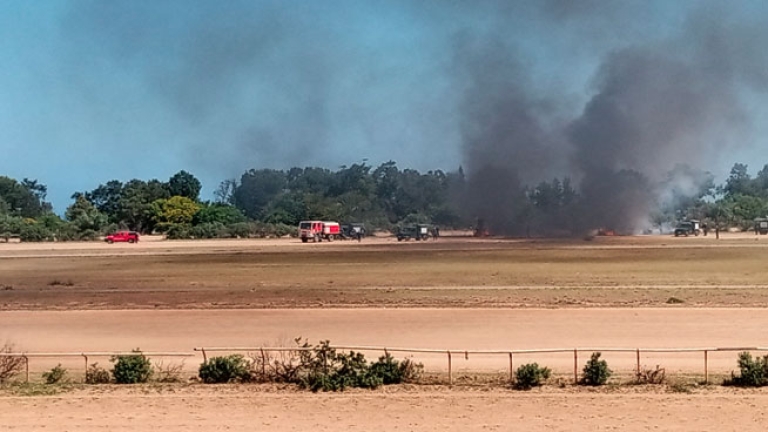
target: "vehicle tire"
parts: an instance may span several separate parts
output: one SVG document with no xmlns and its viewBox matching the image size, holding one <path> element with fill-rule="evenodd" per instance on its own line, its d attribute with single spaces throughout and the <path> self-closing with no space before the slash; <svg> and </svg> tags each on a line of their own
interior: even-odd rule
<svg viewBox="0 0 768 432">
<path fill-rule="evenodd" d="M 113 240 L 109 239 L 105 241 L 109 244 L 113 244 Z"/>
<path fill-rule="evenodd" d="M 308 238 L 304 237 L 302 237 L 301 240 L 303 243 L 307 243 L 308 242 Z"/>
<path fill-rule="evenodd" d="M 131 244 L 135 243 L 135 240 L 134 239 L 130 239 L 129 238 L 128 243 Z"/>
<path fill-rule="evenodd" d="M 397 241 L 400 242 L 404 239 L 401 237 L 397 237 Z"/>
<path fill-rule="evenodd" d="M 318 235 L 315 235 L 313 239 L 313 242 L 317 243 L 320 242 L 320 239 Z"/>
</svg>

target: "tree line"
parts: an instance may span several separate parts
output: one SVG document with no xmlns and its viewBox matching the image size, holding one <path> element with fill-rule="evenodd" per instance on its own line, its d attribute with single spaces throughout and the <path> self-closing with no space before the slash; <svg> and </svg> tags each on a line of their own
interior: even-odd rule
<svg viewBox="0 0 768 432">
<path fill-rule="evenodd" d="M 237 178 L 223 181 L 215 191 L 213 200 L 200 200 L 201 182 L 189 172 L 180 171 L 166 181 L 134 179 L 126 182 L 111 180 L 89 191 L 76 192 L 62 217 L 56 214 L 46 200 L 47 187 L 36 180 L 0 177 L 0 237 L 18 237 L 25 241 L 93 240 L 119 229 L 165 234 L 170 238 L 194 238 L 280 236 L 293 234 L 299 221 L 315 219 L 365 223 L 371 229 L 393 229 L 402 224 L 431 223 L 445 227 L 468 228 L 482 224 L 481 215 L 493 213 L 522 228 L 516 231 L 529 235 L 560 236 L 584 234 L 572 219 L 576 208 L 585 204 L 569 178 L 555 179 L 532 186 L 491 185 L 498 188 L 515 189 L 507 195 L 516 197 L 514 212 L 505 212 L 500 202 L 480 202 L 461 168 L 450 172 L 401 169 L 392 161 L 374 167 L 364 164 L 344 166 L 334 171 L 319 167 L 292 168 L 287 170 L 250 169 Z M 648 226 L 662 232 L 679 221 L 692 218 L 699 219 L 715 228 L 751 228 L 755 218 L 768 216 L 768 164 L 752 178 L 745 164 L 736 163 L 723 184 L 717 186 L 711 174 L 680 164 L 654 185 L 657 201 L 649 207 Z"/>
</svg>

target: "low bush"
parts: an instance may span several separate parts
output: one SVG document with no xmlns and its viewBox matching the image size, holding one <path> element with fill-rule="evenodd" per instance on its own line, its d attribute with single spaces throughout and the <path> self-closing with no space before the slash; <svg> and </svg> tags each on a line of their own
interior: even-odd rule
<svg viewBox="0 0 768 432">
<path fill-rule="evenodd" d="M 111 382 L 111 378 L 109 372 L 105 369 L 99 366 L 98 363 L 94 363 L 88 367 L 86 371 L 85 380 L 85 384 L 107 384 Z"/>
<path fill-rule="evenodd" d="M 374 374 L 369 367 L 363 354 L 351 351 L 347 354 L 343 353 L 337 353 L 326 341 L 314 350 L 314 357 L 310 360 L 308 372 L 300 382 L 301 386 L 314 392 L 319 391 L 343 391 L 347 388 L 376 388 L 383 384 L 383 378 Z"/>
<path fill-rule="evenodd" d="M 551 370 L 545 367 L 541 367 L 536 363 L 521 365 L 515 372 L 515 378 L 514 388 L 522 390 L 528 390 L 534 387 L 542 385 L 551 376 Z"/>
<path fill-rule="evenodd" d="M 23 370 L 25 362 L 23 358 L 19 356 L 0 356 L 0 383 L 5 383 L 19 374 Z M 9 354 L 14 352 L 14 346 L 9 343 L 5 343 L 0 349 L 0 353 Z"/>
<path fill-rule="evenodd" d="M 199 372 L 199 376 L 202 381 L 209 384 L 216 383 L 242 382 L 250 380 L 250 371 L 251 365 L 242 355 L 236 354 L 226 356 L 212 357 L 200 365 Z"/>
<path fill-rule="evenodd" d="M 184 362 L 178 363 L 170 363 L 166 364 L 160 361 L 153 365 L 152 379 L 156 382 L 163 383 L 179 383 L 183 382 L 182 375 L 184 366 Z"/>
<path fill-rule="evenodd" d="M 132 350 L 133 354 L 114 356 L 110 359 L 114 364 L 112 374 L 117 384 L 129 384 L 144 383 L 148 382 L 152 374 L 152 368 L 150 360 L 140 352 L 140 349 Z"/>
<path fill-rule="evenodd" d="M 601 352 L 594 352 L 591 356 L 590 360 L 584 365 L 582 379 L 578 382 L 583 385 L 596 386 L 604 385 L 612 374 L 612 372 L 608 367 L 606 360 L 600 360 Z"/>
<path fill-rule="evenodd" d="M 645 368 L 641 368 L 640 370 L 635 372 L 637 384 L 652 384 L 657 385 L 666 383 L 666 373 L 664 368 L 661 368 L 657 365 L 655 369 Z"/>
<path fill-rule="evenodd" d="M 49 371 L 42 374 L 42 377 L 46 384 L 52 385 L 62 383 L 66 381 L 67 370 L 62 367 L 60 363 Z"/>
<path fill-rule="evenodd" d="M 737 362 L 740 372 L 738 376 L 731 374 L 731 378 L 724 381 L 723 385 L 731 385 L 747 387 L 758 387 L 768 385 L 768 355 L 761 357 L 753 358 L 749 352 L 739 353 Z"/>
<path fill-rule="evenodd" d="M 394 359 L 388 352 L 385 356 L 381 356 L 378 361 L 370 365 L 371 373 L 376 376 L 381 378 L 384 385 L 407 383 L 417 382 L 421 376 L 423 369 L 423 365 L 416 363 L 409 359 L 405 359 L 401 361 Z"/>
<path fill-rule="evenodd" d="M 369 364 L 363 354 L 351 351 L 347 353 L 337 352 L 327 340 L 313 346 L 298 337 L 295 341 L 297 346 L 296 350 L 249 353 L 250 361 L 239 355 L 211 358 L 200 366 L 199 377 L 206 383 L 222 383 L 252 380 L 262 382 L 291 383 L 312 391 L 342 391 L 348 388 L 375 388 L 382 385 L 416 382 L 420 377 L 424 366 L 409 359 L 398 361 L 388 354 Z"/>
</svg>

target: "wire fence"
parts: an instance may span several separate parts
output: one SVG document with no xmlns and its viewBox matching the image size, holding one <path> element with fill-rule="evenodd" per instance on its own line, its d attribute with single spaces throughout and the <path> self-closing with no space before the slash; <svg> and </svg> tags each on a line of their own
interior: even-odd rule
<svg viewBox="0 0 768 432">
<path fill-rule="evenodd" d="M 590 348 L 586 347 L 578 348 L 552 348 L 530 349 L 500 350 L 463 350 L 441 349 L 391 347 L 373 346 L 342 345 L 333 345 L 329 347 L 339 350 L 349 350 L 388 353 L 404 353 L 441 354 L 446 356 L 449 385 L 454 383 L 454 359 L 458 356 L 468 360 L 470 355 L 497 356 L 504 356 L 508 358 L 508 366 L 509 379 L 513 381 L 515 374 L 515 356 L 535 354 L 544 354 L 573 353 L 573 379 L 576 384 L 579 380 L 579 368 L 580 354 L 598 352 L 630 353 L 635 355 L 635 371 L 638 375 L 641 371 L 643 354 L 660 353 L 703 353 L 702 366 L 705 384 L 709 382 L 709 353 L 714 352 L 755 352 L 768 351 L 768 347 L 705 347 L 683 348 L 624 348 L 608 347 Z M 259 352 L 264 359 L 269 352 L 309 351 L 313 347 L 195 347 L 195 351 L 201 352 L 205 362 L 210 352 Z"/>
<path fill-rule="evenodd" d="M 379 352 L 385 355 L 392 353 L 425 354 L 445 356 L 449 384 L 453 385 L 455 368 L 454 361 L 459 358 L 469 360 L 470 356 L 491 356 L 504 358 L 508 363 L 509 380 L 514 380 L 516 360 L 523 356 L 527 357 L 537 354 L 567 354 L 573 356 L 573 380 L 578 383 L 581 354 L 596 352 L 607 353 L 628 353 L 634 356 L 634 370 L 638 375 L 641 371 L 642 361 L 652 354 L 697 353 L 701 355 L 701 369 L 705 383 L 709 383 L 710 367 L 710 353 L 721 352 L 767 352 L 768 347 L 755 346 L 741 347 L 704 347 L 682 348 L 632 348 L 600 347 L 521 349 L 499 350 L 465 350 L 352 345 L 331 345 L 328 347 L 337 350 L 351 350 L 361 352 Z M 211 353 L 236 353 L 243 352 L 260 354 L 264 366 L 271 353 L 310 351 L 316 348 L 298 346 L 292 347 L 248 346 L 228 346 L 226 347 L 196 347 L 190 352 L 152 352 L 148 351 L 98 352 L 0 352 L 0 357 L 15 357 L 24 359 L 26 381 L 29 381 L 30 359 L 45 358 L 82 358 L 85 372 L 87 372 L 90 358 L 111 357 L 140 354 L 149 357 L 189 358 L 201 353 L 203 362 L 207 362 Z"/>
</svg>

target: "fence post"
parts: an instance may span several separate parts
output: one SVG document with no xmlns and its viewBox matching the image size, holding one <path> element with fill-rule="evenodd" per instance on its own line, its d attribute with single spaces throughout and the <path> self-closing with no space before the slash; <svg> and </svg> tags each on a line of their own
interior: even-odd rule
<svg viewBox="0 0 768 432">
<path fill-rule="evenodd" d="M 638 377 L 639 375 L 641 370 L 640 361 L 640 351 L 639 347 L 636 351 L 636 373 Z"/>
<path fill-rule="evenodd" d="M 578 384 L 578 350 L 574 348 L 574 384 Z"/>
<path fill-rule="evenodd" d="M 87 380 L 88 366 L 88 357 L 87 355 L 83 353 L 82 355 L 84 359 L 84 365 L 85 369 L 84 381 Z"/>
<path fill-rule="evenodd" d="M 265 351 L 262 346 L 262 348 L 260 348 L 262 359 L 262 379 L 266 380 L 266 363 L 267 361 Z"/>
<path fill-rule="evenodd" d="M 448 361 L 448 367 L 449 381 L 449 385 L 452 385 L 453 380 L 452 379 L 452 359 L 451 352 L 449 351 L 447 351 Z"/>
<path fill-rule="evenodd" d="M 509 365 L 510 377 L 510 381 L 511 383 L 514 379 L 514 375 L 513 358 L 513 353 L 511 352 L 509 352 Z"/>
<path fill-rule="evenodd" d="M 708 385 L 708 351 L 704 349 L 704 383 Z"/>
<path fill-rule="evenodd" d="M 23 355 L 22 358 L 24 359 L 25 363 L 25 371 L 26 381 L 24 382 L 28 383 L 29 381 L 29 358 L 25 355 Z"/>
<path fill-rule="evenodd" d="M 207 363 L 207 357 L 206 353 L 205 348 L 201 348 L 202 356 L 203 354 L 204 363 Z"/>
</svg>

